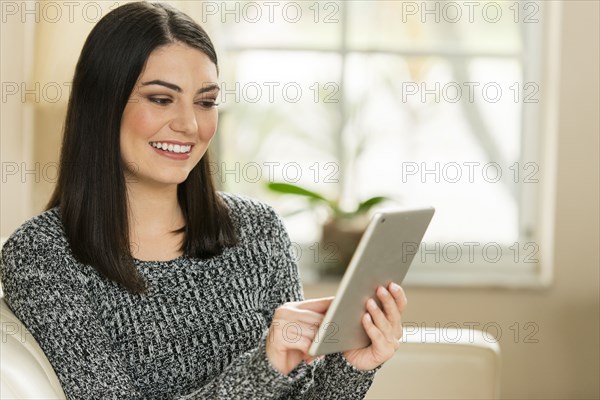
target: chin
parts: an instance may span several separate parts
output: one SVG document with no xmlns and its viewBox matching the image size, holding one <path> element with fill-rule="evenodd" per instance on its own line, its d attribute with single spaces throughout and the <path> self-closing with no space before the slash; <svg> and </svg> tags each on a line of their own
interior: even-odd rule
<svg viewBox="0 0 600 400">
<path fill-rule="evenodd" d="M 188 175 L 187 173 L 185 176 L 172 177 L 172 178 L 165 180 L 164 184 L 174 184 L 178 185 L 182 183 L 187 179 Z"/>
<path fill-rule="evenodd" d="M 155 176 L 153 180 L 158 184 L 169 185 L 177 185 L 184 182 L 188 178 L 190 171 L 182 171 L 180 172 L 173 172 L 167 174 L 163 173 L 158 176 Z"/>
</svg>

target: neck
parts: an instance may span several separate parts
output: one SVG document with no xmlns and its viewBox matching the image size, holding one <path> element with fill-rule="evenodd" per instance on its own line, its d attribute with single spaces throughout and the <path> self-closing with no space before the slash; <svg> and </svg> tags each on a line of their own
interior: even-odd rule
<svg viewBox="0 0 600 400">
<path fill-rule="evenodd" d="M 185 224 L 182 212 L 177 200 L 177 185 L 150 186 L 139 183 L 131 183 L 127 185 L 128 205 L 129 228 L 132 239 L 141 236 L 154 236 L 167 234 L 174 230 L 181 228 Z"/>
</svg>

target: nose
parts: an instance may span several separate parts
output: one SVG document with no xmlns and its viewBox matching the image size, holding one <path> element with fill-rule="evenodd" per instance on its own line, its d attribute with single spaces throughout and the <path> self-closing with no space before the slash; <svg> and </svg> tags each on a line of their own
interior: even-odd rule
<svg viewBox="0 0 600 400">
<path fill-rule="evenodd" d="M 174 131 L 179 132 L 186 134 L 195 134 L 198 130 L 198 123 L 196 118 L 196 114 L 194 110 L 193 105 L 188 105 L 180 104 L 177 108 L 173 117 L 171 121 L 170 126 Z"/>
</svg>

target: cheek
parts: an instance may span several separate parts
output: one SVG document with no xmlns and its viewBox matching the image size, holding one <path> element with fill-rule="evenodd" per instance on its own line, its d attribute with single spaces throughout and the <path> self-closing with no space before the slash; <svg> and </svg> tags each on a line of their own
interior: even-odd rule
<svg viewBox="0 0 600 400">
<path fill-rule="evenodd" d="M 143 108 L 131 109 L 129 113 L 124 113 L 123 120 L 121 127 L 121 133 L 128 137 L 124 139 L 134 139 L 139 138 L 143 139 L 151 137 L 153 135 L 157 125 L 160 125 L 151 111 Z"/>
<path fill-rule="evenodd" d="M 202 136 L 206 140 L 210 140 L 215 136 L 218 125 L 218 112 L 214 109 L 214 113 L 210 115 L 205 117 L 205 121 L 203 125 L 203 129 L 201 131 Z"/>
</svg>

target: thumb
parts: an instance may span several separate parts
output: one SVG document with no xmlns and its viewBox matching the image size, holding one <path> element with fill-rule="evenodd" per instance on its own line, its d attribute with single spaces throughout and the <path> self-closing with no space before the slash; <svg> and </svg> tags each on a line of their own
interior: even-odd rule
<svg viewBox="0 0 600 400">
<path fill-rule="evenodd" d="M 331 303 L 335 297 L 331 295 L 331 297 L 320 298 L 301 301 L 295 306 L 300 309 L 304 309 L 316 312 L 323 313 L 328 309 Z"/>
</svg>

